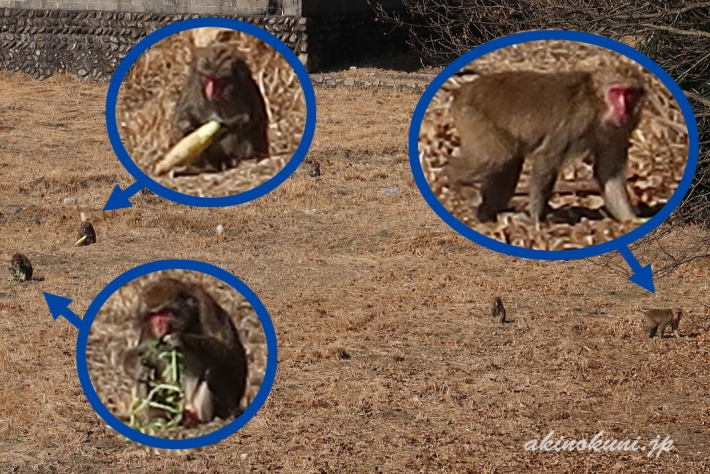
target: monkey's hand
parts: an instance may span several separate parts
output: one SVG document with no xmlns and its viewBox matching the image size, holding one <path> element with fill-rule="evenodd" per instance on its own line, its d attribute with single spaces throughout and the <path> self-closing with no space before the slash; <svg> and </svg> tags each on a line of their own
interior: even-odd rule
<svg viewBox="0 0 710 474">
<path fill-rule="evenodd" d="M 183 346 L 182 341 L 180 337 L 177 334 L 171 333 L 166 335 L 161 339 L 161 343 L 171 349 L 177 349 Z"/>
</svg>

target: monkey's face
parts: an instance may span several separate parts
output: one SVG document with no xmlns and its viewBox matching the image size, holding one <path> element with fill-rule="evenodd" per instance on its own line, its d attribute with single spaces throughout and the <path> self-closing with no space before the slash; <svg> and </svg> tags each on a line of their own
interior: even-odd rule
<svg viewBox="0 0 710 474">
<path fill-rule="evenodd" d="M 159 339 L 168 334 L 188 332 L 195 332 L 194 328 L 199 326 L 199 304 L 198 297 L 186 286 L 177 280 L 167 279 L 156 282 L 143 291 L 143 299 L 145 306 L 143 321 L 150 330 L 153 337 Z"/>
<path fill-rule="evenodd" d="M 640 111 L 644 96 L 644 91 L 641 85 L 635 82 L 627 83 L 613 83 L 607 88 L 605 98 L 608 108 L 606 117 L 609 122 L 618 127 L 634 125 Z"/>
<path fill-rule="evenodd" d="M 164 336 L 172 332 L 172 322 L 174 319 L 173 314 L 167 310 L 160 311 L 146 313 L 143 319 L 150 330 L 151 336 L 157 339 L 161 339 Z"/>
<path fill-rule="evenodd" d="M 674 311 L 674 314 L 673 319 L 677 321 L 679 321 L 681 318 L 681 314 L 683 314 L 679 311 Z"/>
<path fill-rule="evenodd" d="M 230 50 L 225 47 L 215 47 L 210 49 L 204 48 L 200 51 L 197 60 L 196 67 L 199 74 L 203 95 L 210 102 L 217 100 L 224 95 L 225 91 L 230 84 L 237 84 L 242 83 L 249 78 L 249 68 L 244 60 L 235 52 Z"/>
<path fill-rule="evenodd" d="M 196 51 L 196 59 L 195 66 L 198 74 L 201 91 L 204 98 L 217 112 L 217 119 L 228 119 L 230 123 L 241 122 L 248 122 L 254 85 L 248 65 L 238 53 L 226 45 L 217 45 L 212 47 L 202 48 Z"/>
</svg>

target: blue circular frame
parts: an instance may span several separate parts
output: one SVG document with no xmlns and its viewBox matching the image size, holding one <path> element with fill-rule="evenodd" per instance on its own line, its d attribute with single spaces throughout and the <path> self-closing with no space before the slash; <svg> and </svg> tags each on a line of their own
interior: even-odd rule
<svg viewBox="0 0 710 474">
<path fill-rule="evenodd" d="M 680 88 L 667 72 L 652 60 L 632 47 L 605 37 L 582 32 L 559 30 L 547 30 L 545 31 L 523 32 L 499 38 L 483 44 L 466 53 L 447 66 L 430 84 L 424 92 L 415 109 L 410 127 L 409 138 L 409 158 L 415 181 L 427 203 L 444 222 L 460 234 L 478 244 L 495 251 L 509 255 L 528 259 L 547 260 L 569 260 L 593 257 L 625 247 L 644 236 L 662 223 L 678 206 L 689 189 L 697 167 L 699 148 L 697 123 L 691 106 Z M 512 45 L 541 40 L 565 40 L 586 43 L 609 49 L 628 57 L 647 69 L 663 82 L 678 103 L 685 120 L 689 137 L 689 152 L 685 171 L 677 189 L 661 210 L 641 226 L 614 240 L 585 248 L 559 251 L 528 249 L 507 244 L 483 235 L 472 229 L 456 218 L 442 205 L 429 186 L 419 160 L 419 134 L 424 115 L 435 94 L 450 77 L 472 61 L 493 51 Z"/>
<path fill-rule="evenodd" d="M 110 143 L 119 160 L 136 181 L 156 194 L 169 200 L 182 204 L 200 207 L 222 207 L 242 204 L 258 198 L 272 191 L 285 181 L 299 166 L 305 157 L 314 137 L 316 121 L 316 105 L 314 87 L 306 70 L 296 55 L 281 41 L 269 32 L 254 25 L 233 19 L 221 18 L 198 18 L 172 23 L 153 32 L 132 48 L 118 66 L 109 85 L 106 102 L 106 124 Z M 252 189 L 233 195 L 218 197 L 201 197 L 180 193 L 157 182 L 140 169 L 131 158 L 124 146 L 119 133 L 116 116 L 116 105 L 120 88 L 129 70 L 144 52 L 160 41 L 174 34 L 187 30 L 201 27 L 218 27 L 240 31 L 260 39 L 278 51 L 288 62 L 296 73 L 304 93 L 306 104 L 306 123 L 298 148 L 284 168 L 268 181 Z"/>
<path fill-rule="evenodd" d="M 122 435 L 140 444 L 163 449 L 194 449 L 219 442 L 235 433 L 250 421 L 263 406 L 274 384 L 277 364 L 277 341 L 274 326 L 266 309 L 255 293 L 245 284 L 232 274 L 220 268 L 203 262 L 188 260 L 163 260 L 148 263 L 134 268 L 122 274 L 107 285 L 92 302 L 82 320 L 77 339 L 76 362 L 80 382 L 86 397 L 98 415 L 109 425 Z M 111 413 L 101 401 L 91 381 L 86 359 L 88 338 L 91 327 L 99 311 L 109 297 L 126 284 L 142 276 L 159 271 L 174 269 L 190 270 L 210 275 L 223 281 L 242 294 L 256 311 L 265 333 L 267 345 L 267 363 L 263 381 L 257 394 L 245 411 L 233 421 L 220 429 L 205 435 L 195 438 L 175 440 L 151 436 L 131 428 Z"/>
</svg>

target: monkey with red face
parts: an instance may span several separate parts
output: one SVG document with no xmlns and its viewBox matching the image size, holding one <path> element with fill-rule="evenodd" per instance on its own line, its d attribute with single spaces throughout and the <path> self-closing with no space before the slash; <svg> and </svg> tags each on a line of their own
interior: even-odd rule
<svg viewBox="0 0 710 474">
<path fill-rule="evenodd" d="M 221 171 L 236 166 L 241 160 L 265 158 L 269 154 L 268 135 L 268 117 L 265 100 L 244 58 L 235 50 L 233 45 L 223 44 L 212 44 L 195 50 L 185 83 L 177 99 L 173 121 L 173 134 L 176 142 L 211 120 L 219 121 L 222 127 L 211 144 L 194 163 L 181 170 L 176 170 L 174 176 Z"/>
<path fill-rule="evenodd" d="M 166 277 L 149 285 L 142 291 L 141 306 L 137 319 L 140 335 L 138 345 L 124 353 L 124 368 L 129 375 L 145 374 L 147 368 L 160 372 L 166 366 L 164 361 L 158 360 L 156 354 L 161 350 L 177 349 L 183 356 L 184 367 L 183 386 L 185 403 L 184 408 L 183 425 L 189 427 L 218 417 L 224 420 L 239 413 L 241 400 L 246 390 L 247 372 L 247 356 L 237 331 L 230 317 L 220 305 L 199 286 Z"/>
<path fill-rule="evenodd" d="M 680 338 L 678 330 L 679 323 L 682 315 L 682 310 L 660 309 L 651 309 L 646 312 L 645 316 L 646 324 L 646 328 L 649 333 L 649 337 L 652 338 L 656 335 L 658 329 L 660 329 L 659 337 L 663 339 L 663 334 L 669 323 L 676 338 Z"/>
<path fill-rule="evenodd" d="M 17 253 L 12 256 L 11 263 L 9 269 L 12 276 L 12 279 L 21 282 L 23 282 L 31 280 L 33 272 L 32 266 L 29 260 L 24 254 Z"/>
<path fill-rule="evenodd" d="M 314 160 L 310 164 L 308 173 L 310 177 L 317 177 L 321 175 L 320 163 Z"/>
<path fill-rule="evenodd" d="M 606 207 L 617 221 L 628 221 L 637 217 L 627 196 L 625 174 L 630 135 L 638 123 L 645 92 L 641 79 L 632 74 L 575 72 L 553 73 L 519 71 L 484 75 L 464 84 L 453 92 L 452 113 L 460 138 L 460 156 L 452 156 L 445 170 L 451 189 L 455 191 L 463 186 L 479 186 L 481 198 L 476 217 L 482 222 L 495 220 L 498 213 L 505 209 L 514 193 L 526 158 L 532 161 L 528 212 L 538 225 L 549 211 L 548 204 L 561 165 L 569 158 L 589 153 L 594 161 L 594 175 L 600 186 Z"/>
<path fill-rule="evenodd" d="M 506 311 L 503 305 L 502 301 L 500 297 L 495 297 L 493 303 L 491 312 L 491 316 L 499 323 L 505 323 L 506 319 Z"/>
<path fill-rule="evenodd" d="M 83 246 L 93 244 L 97 241 L 96 237 L 96 233 L 92 224 L 87 218 L 85 213 L 83 211 L 80 215 L 81 219 L 81 225 L 77 234 L 77 240 L 74 246 Z"/>
</svg>

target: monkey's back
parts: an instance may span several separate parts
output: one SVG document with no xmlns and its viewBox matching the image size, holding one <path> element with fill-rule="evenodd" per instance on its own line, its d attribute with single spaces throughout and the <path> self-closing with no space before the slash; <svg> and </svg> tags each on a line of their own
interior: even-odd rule
<svg viewBox="0 0 710 474">
<path fill-rule="evenodd" d="M 579 136 L 587 132 L 588 125 L 601 112 L 598 108 L 590 107 L 588 98 L 594 94 L 591 74 L 586 72 L 544 73 L 529 71 L 515 71 L 480 76 L 473 81 L 465 83 L 453 93 L 452 113 L 455 117 L 460 114 L 478 114 L 487 121 L 499 128 L 507 130 L 516 138 L 529 142 L 537 142 L 554 130 L 561 126 Z"/>
</svg>

